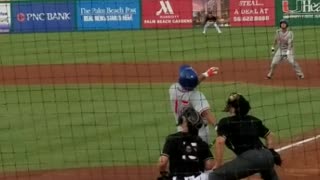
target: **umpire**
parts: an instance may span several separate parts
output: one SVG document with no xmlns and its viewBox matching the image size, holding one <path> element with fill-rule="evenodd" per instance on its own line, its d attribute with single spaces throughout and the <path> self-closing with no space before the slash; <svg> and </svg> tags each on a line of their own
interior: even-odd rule
<svg viewBox="0 0 320 180">
<path fill-rule="evenodd" d="M 207 143 L 204 142 L 198 135 L 198 130 L 203 126 L 203 122 L 200 116 L 196 110 L 191 107 L 187 107 L 181 114 L 178 119 L 178 125 L 180 125 L 182 130 L 179 132 L 167 136 L 163 149 L 161 156 L 160 156 L 158 165 L 160 173 L 158 180 L 169 180 L 202 179 L 207 179 L 208 175 L 202 172 L 205 170 L 211 170 L 213 167 L 213 156 Z"/>
<path fill-rule="evenodd" d="M 279 154 L 273 150 L 273 136 L 269 129 L 263 125 L 261 120 L 248 114 L 248 113 L 251 108 L 249 102 L 241 95 L 237 93 L 232 93 L 228 98 L 225 111 L 230 113 L 229 117 L 222 118 L 217 125 L 217 135 L 215 146 L 216 163 L 212 171 L 209 175 L 209 180 L 234 180 L 247 177 L 256 173 L 260 173 L 262 178 L 265 180 L 277 180 L 278 177 L 274 168 L 274 164 L 281 165 L 281 159 Z M 223 164 L 223 159 L 224 147 L 225 145 L 236 154 L 236 158 L 229 162 Z M 266 146 L 261 142 L 260 138 L 264 138 L 266 141 Z"/>
</svg>

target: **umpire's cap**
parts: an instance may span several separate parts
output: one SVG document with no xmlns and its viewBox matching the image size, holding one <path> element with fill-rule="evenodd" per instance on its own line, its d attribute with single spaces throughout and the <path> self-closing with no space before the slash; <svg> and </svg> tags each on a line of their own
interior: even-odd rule
<svg viewBox="0 0 320 180">
<path fill-rule="evenodd" d="M 178 119 L 178 125 L 180 125 L 182 124 L 184 119 L 186 119 L 191 125 L 197 129 L 200 129 L 202 127 L 203 123 L 203 121 L 199 113 L 192 107 L 188 107 L 186 108 L 185 108 L 179 116 Z"/>
<path fill-rule="evenodd" d="M 181 65 L 179 71 L 179 84 L 186 90 L 191 91 L 197 86 L 199 81 L 198 80 L 198 76 L 196 71 L 189 65 Z"/>
<path fill-rule="evenodd" d="M 290 26 L 289 25 L 288 21 L 285 19 L 281 19 L 279 24 L 280 28 L 282 23 L 286 24 L 286 27 Z"/>
<path fill-rule="evenodd" d="M 231 107 L 235 108 L 236 111 L 235 111 L 237 115 L 239 115 L 243 116 L 247 115 L 251 108 L 249 101 L 246 100 L 243 95 L 235 92 L 230 94 L 227 100 L 226 106 L 224 110 L 225 112 L 229 112 L 229 111 Z"/>
</svg>

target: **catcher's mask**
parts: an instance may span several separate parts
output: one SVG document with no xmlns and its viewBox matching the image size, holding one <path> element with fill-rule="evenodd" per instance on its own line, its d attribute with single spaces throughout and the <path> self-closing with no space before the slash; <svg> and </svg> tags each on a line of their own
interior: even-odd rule
<svg viewBox="0 0 320 180">
<path fill-rule="evenodd" d="M 225 109 L 224 110 L 225 112 L 229 112 L 230 110 L 230 108 L 234 108 L 235 110 L 236 115 L 244 116 L 247 115 L 251 108 L 250 104 L 244 97 L 244 96 L 238 93 L 235 92 L 230 94 L 227 100 Z"/>
<path fill-rule="evenodd" d="M 191 133 L 193 135 L 198 135 L 198 130 L 202 127 L 203 123 L 203 121 L 200 115 L 194 108 L 190 107 L 189 107 L 185 109 L 184 109 L 180 116 L 179 115 L 178 121 L 178 125 L 180 125 L 182 124 L 184 120 L 186 120 L 188 124 L 188 129 L 190 134 Z"/>
</svg>

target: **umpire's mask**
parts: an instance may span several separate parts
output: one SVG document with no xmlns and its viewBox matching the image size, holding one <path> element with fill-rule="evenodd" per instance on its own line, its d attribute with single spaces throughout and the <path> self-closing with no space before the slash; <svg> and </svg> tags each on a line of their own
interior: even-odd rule
<svg viewBox="0 0 320 180">
<path fill-rule="evenodd" d="M 186 120 L 188 124 L 188 130 L 190 134 L 194 135 L 198 135 L 198 130 L 202 127 L 203 123 L 203 121 L 201 117 L 197 111 L 193 108 L 192 107 L 188 107 L 182 112 L 178 119 L 178 125 L 180 125 L 182 124 L 184 120 Z"/>
<path fill-rule="evenodd" d="M 251 108 L 249 101 L 246 100 L 243 95 L 242 95 L 238 93 L 231 93 L 228 98 L 226 103 L 226 107 L 225 107 L 224 111 L 227 112 L 229 111 L 231 107 L 235 108 L 235 111 L 236 115 L 240 116 L 244 116 L 247 115 Z"/>
</svg>

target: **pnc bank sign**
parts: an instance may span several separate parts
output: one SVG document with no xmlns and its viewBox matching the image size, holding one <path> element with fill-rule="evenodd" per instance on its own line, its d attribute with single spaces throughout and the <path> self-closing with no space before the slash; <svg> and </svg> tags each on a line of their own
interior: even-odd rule
<svg viewBox="0 0 320 180">
<path fill-rule="evenodd" d="M 12 30 L 15 32 L 51 32 L 72 31 L 75 25 L 74 20 L 74 7 L 73 2 L 67 2 L 42 2 L 44 3 L 38 2 L 33 2 L 13 3 L 12 7 L 13 23 Z"/>
<path fill-rule="evenodd" d="M 70 21 L 71 19 L 71 13 L 69 12 L 55 12 L 51 13 L 19 13 L 16 15 L 17 21 L 21 22 L 30 21 Z"/>
</svg>

